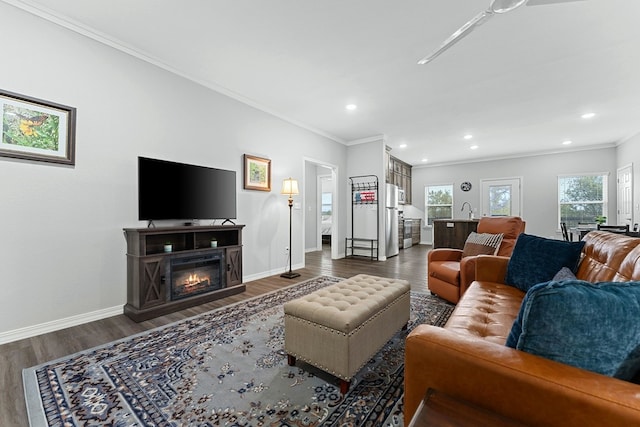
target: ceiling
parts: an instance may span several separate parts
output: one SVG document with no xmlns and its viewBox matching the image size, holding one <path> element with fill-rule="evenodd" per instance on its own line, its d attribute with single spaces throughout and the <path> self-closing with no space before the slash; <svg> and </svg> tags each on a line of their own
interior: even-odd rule
<svg viewBox="0 0 640 427">
<path fill-rule="evenodd" d="M 640 131 L 640 0 L 591 0 L 525 7 L 494 17 L 426 66 L 416 62 L 432 51 L 469 19 L 488 7 L 489 0 L 317 0 L 171 0 L 2 0 L 159 65 L 183 76 L 345 144 L 385 137 L 392 155 L 414 165 L 435 165 L 617 145 Z M 345 110 L 346 103 L 359 106 L 354 112 Z M 597 113 L 589 120 L 580 118 L 586 112 Z"/>
</svg>

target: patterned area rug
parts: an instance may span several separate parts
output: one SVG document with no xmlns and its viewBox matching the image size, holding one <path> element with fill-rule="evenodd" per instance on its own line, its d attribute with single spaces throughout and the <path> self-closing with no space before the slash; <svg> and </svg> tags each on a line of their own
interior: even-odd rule
<svg viewBox="0 0 640 427">
<path fill-rule="evenodd" d="M 347 395 L 341 397 L 337 381 L 331 376 L 300 362 L 292 368 L 287 365 L 284 350 L 284 323 L 282 305 L 287 301 L 341 280 L 323 276 L 274 292 L 38 366 L 23 370 L 28 413 L 31 426 L 217 426 L 329 426 L 402 425 L 402 407 L 405 331 L 398 332 L 356 376 Z M 412 292 L 410 329 L 421 323 L 443 325 L 454 306 L 428 294 Z"/>
</svg>

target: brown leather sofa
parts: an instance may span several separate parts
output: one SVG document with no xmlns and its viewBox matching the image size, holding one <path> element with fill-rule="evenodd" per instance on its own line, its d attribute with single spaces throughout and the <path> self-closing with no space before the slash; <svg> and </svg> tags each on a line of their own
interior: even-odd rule
<svg viewBox="0 0 640 427">
<path fill-rule="evenodd" d="M 433 389 L 459 400 L 524 424 L 534 426 L 623 426 L 640 425 L 640 385 L 584 370 L 510 348 L 504 345 L 525 294 L 521 291 L 503 283 L 509 258 L 493 256 L 478 256 L 476 278 L 462 298 L 444 328 L 420 325 L 411 332 L 406 340 L 404 421 L 407 426 L 428 389 Z M 592 282 L 640 280 L 640 239 L 599 231 L 592 231 L 584 237 L 583 257 L 576 274 L 576 278 Z"/>
<path fill-rule="evenodd" d="M 427 267 L 428 275 L 428 287 L 431 292 L 453 303 L 457 303 L 468 287 L 475 278 L 475 262 L 476 256 L 462 257 L 463 250 L 450 248 L 437 248 L 428 253 Z M 498 250 L 497 256 L 510 256 L 518 236 L 525 231 L 525 222 L 519 217 L 483 217 L 478 221 L 477 233 L 503 234 L 503 239 Z"/>
</svg>

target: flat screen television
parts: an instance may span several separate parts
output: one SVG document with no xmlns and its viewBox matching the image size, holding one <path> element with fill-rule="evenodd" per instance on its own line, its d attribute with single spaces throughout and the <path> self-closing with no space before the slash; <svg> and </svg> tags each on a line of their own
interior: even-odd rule
<svg viewBox="0 0 640 427">
<path fill-rule="evenodd" d="M 138 157 L 138 180 L 139 220 L 161 220 L 236 219 L 236 172 L 232 171 L 155 159 L 143 157 Z"/>
</svg>

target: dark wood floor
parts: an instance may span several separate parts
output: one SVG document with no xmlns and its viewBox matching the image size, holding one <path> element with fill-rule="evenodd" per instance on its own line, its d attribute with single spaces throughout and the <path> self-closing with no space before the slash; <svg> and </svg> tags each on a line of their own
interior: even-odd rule
<svg viewBox="0 0 640 427">
<path fill-rule="evenodd" d="M 137 333 L 141 332 L 274 290 L 321 275 L 327 275 L 346 278 L 361 273 L 409 280 L 413 290 L 426 291 L 426 255 L 431 246 L 418 245 L 401 251 L 399 255 L 382 262 L 371 261 L 367 259 L 355 258 L 331 260 L 329 250 L 306 253 L 305 269 L 295 270 L 302 275 L 294 280 L 282 278 L 277 275 L 246 283 L 248 289 L 244 293 L 139 323 L 135 323 L 125 316 L 121 315 L 10 343 L 0 346 L 0 426 L 28 426 L 22 381 L 22 369 L 55 359 Z"/>
</svg>

